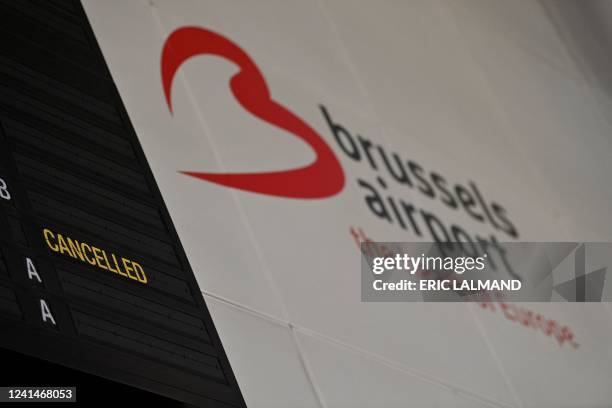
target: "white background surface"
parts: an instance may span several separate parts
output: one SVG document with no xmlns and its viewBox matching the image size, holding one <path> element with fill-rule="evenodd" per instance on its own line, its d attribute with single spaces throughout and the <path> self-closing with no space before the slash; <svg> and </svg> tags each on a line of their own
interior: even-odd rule
<svg viewBox="0 0 612 408">
<path fill-rule="evenodd" d="M 538 407 L 609 406 L 612 394 L 612 309 L 603 304 L 585 305 L 534 304 L 527 307 L 572 328 L 580 347 L 559 346 L 554 339 L 475 305 L 396 303 L 386 304 L 360 303 L 359 254 L 348 228 L 362 227 L 373 240 L 410 242 L 416 236 L 374 217 L 365 206 L 356 178 L 375 179 L 365 163 L 355 163 L 340 152 L 317 106 L 321 103 L 354 135 L 358 133 L 456 182 L 475 181 L 487 197 L 504 205 L 523 240 L 578 241 L 611 240 L 612 164 L 612 98 L 584 66 L 549 10 L 538 1 L 470 0 L 357 1 L 353 0 L 292 1 L 159 1 L 85 0 L 84 5 L 206 299 L 249 407 Z M 338 154 L 348 178 L 344 192 L 330 199 L 311 201 L 283 199 L 236 191 L 181 175 L 178 171 L 261 171 L 308 163 L 313 153 L 281 131 L 253 118 L 236 104 L 226 84 L 237 68 L 215 57 L 196 57 L 183 65 L 173 85 L 174 116 L 170 114 L 164 100 L 159 69 L 162 46 L 169 32 L 186 25 L 200 26 L 220 33 L 241 46 L 262 70 L 274 98 L 313 126 Z M 446 224 L 457 223 L 472 232 L 493 233 L 491 227 L 471 221 L 468 215 L 404 188 L 401 197 L 437 214 Z"/>
</svg>

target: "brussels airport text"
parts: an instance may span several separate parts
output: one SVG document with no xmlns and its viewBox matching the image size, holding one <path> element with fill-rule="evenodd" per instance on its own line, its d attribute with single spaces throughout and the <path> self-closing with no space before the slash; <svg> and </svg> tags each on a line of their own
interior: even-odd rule
<svg viewBox="0 0 612 408">
<path fill-rule="evenodd" d="M 389 180 L 399 187 L 411 191 L 415 191 L 431 200 L 438 200 L 451 209 L 464 212 L 476 222 L 490 225 L 494 231 L 501 233 L 503 238 L 515 240 L 519 237 L 518 230 L 511 221 L 506 209 L 498 202 L 487 200 L 475 182 L 471 181 L 466 185 L 449 181 L 445 176 L 433 170 L 428 169 L 413 159 L 405 157 L 397 152 L 387 150 L 383 145 L 375 143 L 367 137 L 354 132 L 335 119 L 329 109 L 321 105 L 320 109 L 327 125 L 342 153 L 355 162 L 365 164 L 373 173 L 373 181 L 360 178 L 356 180 L 364 195 L 365 203 L 373 215 L 404 230 L 411 232 L 416 237 L 428 237 L 436 243 L 456 243 L 464 253 L 474 256 L 479 253 L 497 254 L 497 262 L 490 258 L 489 265 L 495 270 L 502 265 L 514 278 L 519 278 L 513 271 L 506 257 L 505 250 L 500 244 L 504 239 L 499 240 L 495 234 L 485 237 L 470 233 L 460 226 L 455 224 L 447 225 L 433 212 L 418 207 L 408 200 L 391 194 Z"/>
</svg>

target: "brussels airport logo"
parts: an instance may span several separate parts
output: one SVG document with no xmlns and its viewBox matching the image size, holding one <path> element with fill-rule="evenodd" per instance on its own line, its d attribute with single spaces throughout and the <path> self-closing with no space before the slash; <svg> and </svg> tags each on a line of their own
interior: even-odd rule
<svg viewBox="0 0 612 408">
<path fill-rule="evenodd" d="M 262 194 L 292 198 L 310 199 L 331 197 L 343 189 L 345 181 L 344 172 L 335 154 L 319 134 L 299 117 L 272 98 L 266 80 L 252 59 L 237 45 L 225 37 L 206 29 L 194 27 L 184 27 L 173 32 L 168 38 L 163 48 L 161 70 L 166 101 L 171 112 L 173 111 L 171 97 L 172 83 L 178 68 L 187 60 L 198 55 L 215 55 L 226 59 L 236 64 L 240 71 L 232 77 L 229 84 L 233 95 L 243 108 L 260 119 L 286 131 L 308 144 L 316 154 L 315 161 L 304 167 L 271 172 L 222 174 L 217 173 L 187 172 L 183 173 L 200 179 L 230 187 Z"/>
<path fill-rule="evenodd" d="M 235 64 L 240 69 L 229 81 L 230 92 L 243 109 L 272 126 L 285 130 L 287 134 L 304 142 L 314 151 L 316 158 L 311 164 L 301 167 L 269 172 L 237 173 L 215 173 L 192 171 L 181 171 L 185 175 L 228 187 L 266 195 L 297 199 L 322 199 L 338 195 L 345 187 L 345 173 L 335 153 L 317 131 L 297 115 L 272 97 L 266 80 L 254 61 L 242 48 L 226 37 L 204 28 L 190 26 L 178 28 L 169 35 L 163 46 L 161 57 L 161 76 L 165 100 L 171 113 L 173 112 L 172 91 L 173 81 L 181 65 L 192 57 L 209 55 L 220 57 Z M 470 234 L 459 225 L 446 223 L 427 206 L 420 208 L 405 196 L 414 191 L 455 211 L 461 212 L 473 221 L 485 224 L 509 238 L 516 239 L 519 235 L 503 206 L 496 202 L 487 200 L 475 183 L 452 183 L 440 173 L 426 168 L 413 159 L 409 159 L 359 134 L 353 133 L 335 119 L 328 108 L 320 105 L 323 120 L 337 145 L 337 151 L 352 162 L 368 168 L 373 178 L 363 177 L 356 178 L 357 187 L 363 194 L 365 205 L 376 218 L 394 225 L 419 237 L 426 234 L 436 242 L 467 242 L 473 248 L 462 248 L 469 252 L 478 252 L 477 246 L 483 248 L 498 247 L 495 235 L 486 237 Z"/>
</svg>

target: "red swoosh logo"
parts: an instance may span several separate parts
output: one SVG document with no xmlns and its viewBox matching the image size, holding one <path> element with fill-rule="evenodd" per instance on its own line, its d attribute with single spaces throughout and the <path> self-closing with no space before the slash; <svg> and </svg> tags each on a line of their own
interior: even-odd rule
<svg viewBox="0 0 612 408">
<path fill-rule="evenodd" d="M 171 33 L 164 44 L 161 61 L 161 73 L 165 96 L 169 109 L 173 112 L 171 93 L 173 80 L 178 69 L 189 58 L 200 55 L 213 55 L 222 57 L 236 64 L 240 69 L 229 82 L 233 95 L 244 109 L 267 123 L 283 129 L 308 144 L 316 154 L 316 160 L 307 166 L 280 171 L 253 173 L 208 173 L 185 171 L 181 173 L 207 181 L 238 189 L 269 195 L 292 198 L 310 199 L 330 197 L 340 192 L 344 188 L 345 176 L 339 162 L 331 149 L 318 133 L 300 118 L 283 106 L 272 99 L 265 78 L 252 60 L 240 47 L 221 35 L 199 27 L 182 27 Z"/>
</svg>

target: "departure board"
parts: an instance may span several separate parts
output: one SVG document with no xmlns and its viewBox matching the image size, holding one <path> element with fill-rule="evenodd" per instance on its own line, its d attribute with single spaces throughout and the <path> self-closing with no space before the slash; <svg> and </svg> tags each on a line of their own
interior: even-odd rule
<svg viewBox="0 0 612 408">
<path fill-rule="evenodd" d="M 216 407 L 244 406 L 244 402 L 205 304 L 137 138 L 80 3 L 68 0 L 20 1 L 0 0 L 0 293 L 1 347 L 121 382 L 194 405 Z"/>
</svg>

